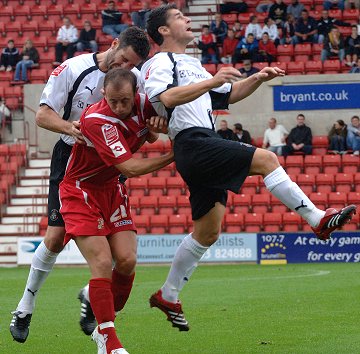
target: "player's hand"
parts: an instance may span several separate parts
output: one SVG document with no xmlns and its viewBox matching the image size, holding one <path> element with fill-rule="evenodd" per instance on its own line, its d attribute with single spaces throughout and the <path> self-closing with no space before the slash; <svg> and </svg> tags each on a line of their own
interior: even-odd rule
<svg viewBox="0 0 360 354">
<path fill-rule="evenodd" d="M 168 132 L 168 123 L 166 118 L 161 116 L 152 116 L 151 118 L 146 121 L 147 126 L 149 130 L 153 132 L 167 134 Z"/>
<path fill-rule="evenodd" d="M 73 121 L 72 124 L 72 136 L 75 140 L 77 143 L 82 144 L 86 144 L 86 143 L 82 134 L 80 130 L 80 121 Z"/>
<path fill-rule="evenodd" d="M 223 85 L 225 83 L 233 83 L 241 79 L 243 77 L 242 76 L 239 70 L 238 70 L 233 67 L 223 67 L 218 71 L 212 79 L 214 83 L 214 87 L 219 87 Z"/>
<path fill-rule="evenodd" d="M 261 71 L 256 74 L 259 81 L 264 82 L 271 80 L 276 77 L 283 76 L 285 76 L 285 71 L 277 67 L 264 67 Z"/>
</svg>

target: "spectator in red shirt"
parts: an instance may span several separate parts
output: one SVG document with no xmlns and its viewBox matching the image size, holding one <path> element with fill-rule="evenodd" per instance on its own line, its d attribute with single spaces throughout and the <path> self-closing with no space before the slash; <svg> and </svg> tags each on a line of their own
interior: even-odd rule
<svg viewBox="0 0 360 354">
<path fill-rule="evenodd" d="M 222 49 L 222 53 L 221 62 L 225 64 L 229 64 L 232 63 L 232 56 L 234 55 L 235 49 L 239 41 L 235 38 L 235 34 L 233 30 L 232 29 L 228 29 L 227 36 L 224 40 Z"/>
<path fill-rule="evenodd" d="M 258 61 L 263 62 L 267 62 L 272 63 L 270 62 L 275 61 L 277 53 L 277 50 L 273 41 L 269 39 L 269 36 L 267 32 L 262 33 L 262 38 L 259 42 Z"/>
<path fill-rule="evenodd" d="M 201 60 L 201 64 L 206 64 L 210 62 L 214 64 L 216 64 L 219 62 L 218 57 L 218 51 L 216 43 L 216 38 L 214 34 L 210 33 L 208 25 L 203 25 L 202 28 L 202 33 L 199 38 L 198 48 L 202 51 Z"/>
</svg>

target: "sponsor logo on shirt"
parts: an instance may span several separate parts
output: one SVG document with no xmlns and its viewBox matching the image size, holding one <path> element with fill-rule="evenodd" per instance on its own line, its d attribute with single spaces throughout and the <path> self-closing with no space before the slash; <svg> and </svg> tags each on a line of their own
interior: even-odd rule
<svg viewBox="0 0 360 354">
<path fill-rule="evenodd" d="M 60 75 L 62 71 L 66 69 L 67 68 L 67 64 L 62 64 L 60 65 L 56 68 L 55 68 L 51 74 L 51 76 L 56 76 L 56 77 Z"/>
<path fill-rule="evenodd" d="M 120 227 L 126 225 L 131 225 L 133 224 L 132 220 L 120 220 L 122 221 L 115 222 L 114 225 L 116 227 Z"/>
<path fill-rule="evenodd" d="M 126 150 L 120 141 L 117 129 L 115 126 L 109 124 L 105 124 L 102 126 L 102 130 L 106 145 L 111 149 L 115 157 L 119 157 L 127 152 Z"/>
<path fill-rule="evenodd" d="M 207 78 L 205 74 L 200 72 L 201 73 L 196 73 L 192 71 L 188 70 L 179 70 L 179 77 L 181 78 L 188 77 L 192 77 L 205 79 Z"/>
<path fill-rule="evenodd" d="M 147 80 L 149 78 L 150 74 L 151 67 L 150 66 L 145 75 L 145 80 Z"/>
</svg>

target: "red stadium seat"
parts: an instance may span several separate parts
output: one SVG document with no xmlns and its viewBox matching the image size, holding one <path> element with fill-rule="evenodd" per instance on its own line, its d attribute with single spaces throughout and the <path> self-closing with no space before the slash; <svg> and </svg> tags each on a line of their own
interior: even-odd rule
<svg viewBox="0 0 360 354">
<path fill-rule="evenodd" d="M 348 22 L 357 22 L 360 16 L 359 9 L 345 9 L 342 14 L 343 16 L 343 21 Z"/>
<path fill-rule="evenodd" d="M 256 175 L 254 176 L 248 176 L 245 180 L 241 188 L 241 193 L 246 194 L 255 194 L 257 191 L 259 187 L 260 181 L 260 176 Z"/>
<path fill-rule="evenodd" d="M 174 197 L 176 197 L 176 199 L 177 213 L 179 214 L 190 215 L 191 213 L 191 208 L 189 198 L 189 196 L 185 195 L 179 195 Z"/>
<path fill-rule="evenodd" d="M 306 155 L 304 161 L 304 170 L 305 174 L 317 174 L 321 172 L 322 170 L 322 156 L 316 155 Z"/>
<path fill-rule="evenodd" d="M 139 196 L 141 197 L 147 194 L 148 190 L 148 179 L 143 177 L 134 177 L 129 179 L 129 191 L 131 196 Z"/>
<path fill-rule="evenodd" d="M 146 151 L 149 152 L 158 152 L 162 154 L 164 151 L 164 141 L 160 139 L 158 139 L 158 140 L 151 144 L 145 144 L 146 146 Z"/>
<path fill-rule="evenodd" d="M 282 215 L 283 225 L 283 231 L 289 231 L 287 232 L 297 231 L 302 228 L 301 227 L 302 220 L 301 217 L 297 213 L 293 212 L 287 212 Z"/>
<path fill-rule="evenodd" d="M 167 232 L 168 224 L 168 215 L 152 215 L 150 219 L 150 230 L 152 234 L 163 234 Z"/>
<path fill-rule="evenodd" d="M 287 64 L 286 62 L 282 62 L 278 61 L 279 62 L 273 62 L 269 65 L 272 67 L 277 67 L 285 71 L 286 73 L 287 69 Z"/>
<path fill-rule="evenodd" d="M 358 172 L 359 173 L 355 173 L 354 176 L 354 182 L 355 190 L 356 192 L 360 192 L 360 173 Z"/>
<path fill-rule="evenodd" d="M 347 195 L 346 193 L 336 192 L 334 193 L 330 193 L 328 196 L 329 207 L 339 209 L 343 208 L 347 203 Z"/>
<path fill-rule="evenodd" d="M 237 233 L 242 231 L 244 224 L 244 215 L 235 213 L 236 214 L 226 214 L 225 217 L 225 229 L 227 233 Z"/>
<path fill-rule="evenodd" d="M 309 43 L 298 43 L 300 44 L 296 44 L 294 48 L 294 55 L 303 55 L 310 56 L 312 55 L 312 51 L 311 44 Z"/>
<path fill-rule="evenodd" d="M 315 176 L 316 180 L 317 192 L 328 193 L 332 192 L 332 191 L 334 187 L 334 177 L 333 175 L 322 173 L 324 174 L 319 174 Z"/>
<path fill-rule="evenodd" d="M 300 75 L 304 73 L 305 69 L 304 62 L 289 62 L 288 65 L 288 74 L 291 75 Z"/>
<path fill-rule="evenodd" d="M 14 16 L 14 9 L 12 5 L 0 5 L 0 14 L 4 17 L 10 17 L 11 20 L 13 20 Z"/>
<path fill-rule="evenodd" d="M 262 228 L 263 222 L 263 214 L 253 213 L 247 213 L 249 214 L 245 214 L 244 221 L 244 231 L 247 232 L 260 232 Z"/>
<path fill-rule="evenodd" d="M 322 44 L 314 43 L 312 45 L 312 54 L 315 55 L 321 55 L 321 52 L 323 48 L 323 45 Z"/>
<path fill-rule="evenodd" d="M 47 6 L 43 5 L 39 5 L 35 4 L 36 5 L 31 6 L 31 16 L 38 15 L 44 16 L 44 18 L 47 14 Z"/>
<path fill-rule="evenodd" d="M 140 211 L 140 215 L 154 215 L 157 213 L 158 203 L 158 198 L 155 196 L 141 196 L 143 197 L 139 198 Z"/>
<path fill-rule="evenodd" d="M 214 76 L 216 74 L 217 70 L 216 68 L 216 64 L 202 64 L 202 65 L 210 74 Z"/>
<path fill-rule="evenodd" d="M 341 21 L 343 18 L 342 10 L 340 9 L 330 9 L 329 12 L 329 17 L 331 17 Z"/>
<path fill-rule="evenodd" d="M 309 56 L 307 55 L 301 54 L 299 55 L 294 55 L 294 61 L 297 62 L 304 62 L 305 65 L 308 60 L 309 60 Z"/>
<path fill-rule="evenodd" d="M 303 191 L 305 194 L 309 194 L 313 192 L 314 192 L 315 184 L 315 175 L 311 174 L 312 175 L 304 174 L 300 174 L 297 179 L 297 183 Z"/>
<path fill-rule="evenodd" d="M 353 204 L 358 205 L 360 201 L 360 192 L 349 192 L 347 195 L 347 204 Z"/>
<path fill-rule="evenodd" d="M 182 178 L 180 177 L 175 176 L 173 177 L 167 177 L 166 180 L 166 187 L 167 195 L 180 195 L 185 193 L 185 184 Z"/>
<path fill-rule="evenodd" d="M 142 2 L 139 0 L 133 0 L 131 4 L 131 10 L 132 12 L 142 10 L 143 6 Z"/>
<path fill-rule="evenodd" d="M 14 35 L 12 32 L 15 32 L 21 35 L 22 31 L 22 25 L 21 21 L 11 21 L 6 24 L 5 31 L 8 37 L 15 40 Z"/>
<path fill-rule="evenodd" d="M 339 172 L 341 165 L 341 156 L 339 155 L 324 155 L 323 158 L 323 169 L 324 173 L 335 173 Z"/>
<path fill-rule="evenodd" d="M 37 21 L 31 20 L 22 23 L 22 31 L 26 33 L 24 33 L 24 37 L 25 36 L 29 35 L 25 32 L 34 32 L 37 36 L 38 35 L 39 29 L 39 22 Z"/>
<path fill-rule="evenodd" d="M 292 57 L 294 54 L 294 46 L 291 44 L 287 44 L 281 45 L 281 44 L 277 46 L 277 55 L 280 56 L 288 56 Z"/>
<path fill-rule="evenodd" d="M 296 175 L 301 173 L 303 169 L 304 164 L 304 160 L 303 156 L 299 155 L 288 155 L 286 159 L 286 165 L 285 163 L 286 169 L 288 174 L 294 174 Z"/>
<path fill-rule="evenodd" d="M 20 86 L 13 86 L 15 87 L 10 87 L 6 89 L 4 93 L 4 97 L 7 98 L 15 97 L 17 98 L 22 97 L 22 87 Z"/>
<path fill-rule="evenodd" d="M 29 5 L 21 4 L 17 4 L 14 8 L 14 15 L 17 16 L 23 16 L 30 17 L 31 13 L 30 7 Z M 4 15 L 2 14 L 4 13 L 0 12 L 1 15 Z M 1 8 L 0 10 L 1 12 Z"/>
<path fill-rule="evenodd" d="M 313 17 L 316 21 L 319 21 L 321 17 L 322 16 L 321 11 L 315 10 L 310 10 L 309 12 L 309 16 Z"/>
<path fill-rule="evenodd" d="M 234 213 L 241 214 L 247 213 L 251 211 L 251 206 L 252 204 L 251 199 L 252 199 L 250 194 L 236 194 L 233 196 L 232 205 L 232 210 Z"/>
<path fill-rule="evenodd" d="M 325 135 L 321 136 L 313 136 L 312 141 L 313 147 L 325 147 L 327 148 L 329 143 L 328 142 L 328 137 Z"/>
<path fill-rule="evenodd" d="M 56 30 L 55 21 L 50 19 L 44 19 L 44 20 L 38 23 L 39 32 L 40 31 L 50 31 L 55 32 Z"/>
<path fill-rule="evenodd" d="M 271 193 L 270 197 L 272 212 L 275 213 L 273 212 L 279 213 L 283 213 L 288 211 L 288 208 L 278 199 L 273 195 Z"/>
<path fill-rule="evenodd" d="M 224 14 L 222 15 L 222 19 L 229 25 L 233 24 L 236 20 L 237 22 L 237 14 L 235 13 L 232 13 L 228 14 Z"/>
<path fill-rule="evenodd" d="M 258 68 L 256 69 L 262 70 L 263 68 L 268 66 L 268 63 L 266 62 L 254 62 L 253 65 L 253 67 Z"/>
<path fill-rule="evenodd" d="M 50 15 L 56 15 L 63 16 L 64 12 L 64 9 L 62 4 L 56 4 L 52 3 L 48 5 L 47 6 L 47 14 Z"/>
<path fill-rule="evenodd" d="M 181 234 L 186 232 L 187 228 L 187 220 L 186 215 L 182 215 L 176 214 L 178 215 L 170 215 L 169 218 L 169 233 L 172 234 Z"/>
<path fill-rule="evenodd" d="M 98 14 L 97 5 L 94 3 L 85 3 L 81 5 L 80 10 L 81 14 L 91 14 L 95 17 L 99 15 Z"/>
<path fill-rule="evenodd" d="M 253 14 L 250 13 L 239 13 L 238 18 L 238 20 L 241 24 L 246 25 L 249 23 L 250 16 Z"/>
<path fill-rule="evenodd" d="M 281 213 L 277 213 L 273 212 L 275 213 L 268 213 L 264 214 L 263 218 L 264 232 L 279 232 L 282 228 L 282 215 Z"/>
<path fill-rule="evenodd" d="M 148 179 L 148 187 L 149 195 L 152 196 L 162 196 L 165 194 L 166 188 L 166 178 L 164 177 L 152 177 Z"/>
<path fill-rule="evenodd" d="M 46 82 L 48 78 L 48 73 L 46 69 L 32 69 L 30 75 L 30 80 L 40 80 L 44 82 Z"/>
<path fill-rule="evenodd" d="M 345 154 L 347 155 L 342 155 L 342 168 L 344 173 L 354 173 L 358 172 L 360 165 L 360 157 L 355 155 Z"/>
<path fill-rule="evenodd" d="M 321 74 L 322 70 L 322 64 L 321 60 L 316 60 L 318 61 L 312 60 L 305 62 L 305 72 L 308 74 Z"/>
<path fill-rule="evenodd" d="M 145 234 L 149 232 L 149 227 L 150 223 L 149 219 L 149 215 L 133 215 L 132 217 L 136 227 L 137 227 L 138 233 L 138 235 Z"/>
<path fill-rule="evenodd" d="M 174 196 L 159 196 L 158 199 L 158 211 L 160 215 L 172 215 L 175 213 L 176 207 L 176 197 Z"/>
<path fill-rule="evenodd" d="M 353 188 L 353 175 L 351 174 L 341 173 L 337 173 L 335 176 L 335 186 L 336 192 L 349 193 Z"/>
<path fill-rule="evenodd" d="M 270 195 L 269 193 L 267 194 L 254 194 L 252 197 L 252 209 L 253 213 L 260 213 L 264 214 L 268 212 L 269 212 L 270 206 Z"/>
<path fill-rule="evenodd" d="M 323 64 L 323 70 L 325 74 L 332 74 L 339 73 L 341 68 L 341 65 L 340 60 L 336 59 L 331 59 L 329 60 L 325 60 Z"/>
</svg>

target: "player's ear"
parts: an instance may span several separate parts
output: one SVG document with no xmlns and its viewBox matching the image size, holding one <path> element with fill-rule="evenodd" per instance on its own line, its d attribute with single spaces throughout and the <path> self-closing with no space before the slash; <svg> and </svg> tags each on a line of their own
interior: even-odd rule
<svg viewBox="0 0 360 354">
<path fill-rule="evenodd" d="M 118 47 L 119 43 L 119 39 L 117 38 L 113 39 L 113 40 L 111 44 L 111 48 L 113 49 L 116 49 Z"/>
<path fill-rule="evenodd" d="M 105 91 L 103 87 L 101 90 L 101 93 L 104 97 L 105 95 Z"/>
<path fill-rule="evenodd" d="M 163 36 L 165 34 L 169 33 L 169 28 L 166 26 L 161 26 L 158 28 L 158 32 Z"/>
</svg>

